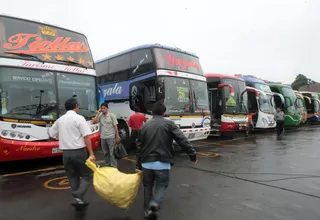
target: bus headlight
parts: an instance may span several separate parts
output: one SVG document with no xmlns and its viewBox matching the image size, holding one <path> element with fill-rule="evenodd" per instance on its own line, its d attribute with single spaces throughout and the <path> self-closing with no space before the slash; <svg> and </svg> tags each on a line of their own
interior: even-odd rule
<svg viewBox="0 0 320 220">
<path fill-rule="evenodd" d="M 1 131 L 0 134 L 1 137 L 6 138 L 17 140 L 29 140 L 31 138 L 30 135 L 20 132 L 16 132 L 7 130 L 0 130 Z"/>
<path fill-rule="evenodd" d="M 9 132 L 5 130 L 2 130 L 1 132 L 1 136 L 5 137 L 6 136 L 10 133 Z"/>
<path fill-rule="evenodd" d="M 205 121 L 203 124 L 204 127 L 211 127 L 211 125 L 210 121 Z"/>
<path fill-rule="evenodd" d="M 92 125 L 90 128 L 92 133 L 94 133 L 98 131 L 99 130 L 99 126 L 97 125 Z"/>
<path fill-rule="evenodd" d="M 211 127 L 211 119 L 209 118 L 205 118 L 203 122 L 202 121 L 202 126 L 205 127 Z"/>
</svg>

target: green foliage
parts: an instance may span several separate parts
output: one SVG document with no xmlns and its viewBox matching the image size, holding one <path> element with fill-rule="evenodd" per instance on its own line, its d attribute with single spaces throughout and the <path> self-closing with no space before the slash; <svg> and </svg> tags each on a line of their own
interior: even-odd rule
<svg viewBox="0 0 320 220">
<path fill-rule="evenodd" d="M 292 82 L 291 87 L 295 90 L 299 90 L 299 88 L 306 85 L 318 83 L 308 78 L 304 75 L 302 74 L 298 74 L 295 79 L 293 83 Z"/>
</svg>

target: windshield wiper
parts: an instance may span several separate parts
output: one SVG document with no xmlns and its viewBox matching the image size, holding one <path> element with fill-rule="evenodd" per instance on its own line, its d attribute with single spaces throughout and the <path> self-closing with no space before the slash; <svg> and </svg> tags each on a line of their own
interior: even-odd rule
<svg viewBox="0 0 320 220">
<path fill-rule="evenodd" d="M 87 69 L 87 67 L 77 62 L 72 61 L 68 60 L 58 60 L 57 58 L 56 62 L 57 61 L 70 64 L 74 64 L 84 68 Z"/>
<path fill-rule="evenodd" d="M 25 57 L 32 58 L 38 61 L 44 63 L 42 64 L 46 63 L 38 57 L 34 55 L 22 53 L 7 52 L 5 52 L 3 53 L 15 55 L 22 57 Z"/>
</svg>

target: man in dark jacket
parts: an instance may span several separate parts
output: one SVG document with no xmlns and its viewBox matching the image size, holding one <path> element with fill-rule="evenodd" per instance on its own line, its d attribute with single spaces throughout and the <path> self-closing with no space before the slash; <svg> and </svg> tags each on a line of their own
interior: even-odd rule
<svg viewBox="0 0 320 220">
<path fill-rule="evenodd" d="M 155 103 L 152 110 L 153 118 L 145 123 L 141 128 L 138 135 L 137 144 L 138 149 L 137 154 L 137 169 L 142 170 L 143 172 L 144 198 L 144 203 L 145 219 L 157 219 L 157 213 L 164 198 L 164 195 L 169 183 L 169 171 L 171 167 L 170 161 L 174 155 L 173 140 L 180 145 L 190 158 L 190 160 L 196 163 L 197 161 L 196 152 L 186 137 L 176 125 L 173 121 L 165 119 L 163 116 L 166 111 L 166 107 L 161 103 Z M 156 185 L 155 194 L 152 193 L 154 185 Z"/>
</svg>

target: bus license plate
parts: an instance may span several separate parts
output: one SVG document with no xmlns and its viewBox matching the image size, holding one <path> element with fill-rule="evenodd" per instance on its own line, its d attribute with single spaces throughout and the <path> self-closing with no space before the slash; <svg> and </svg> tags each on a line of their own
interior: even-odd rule
<svg viewBox="0 0 320 220">
<path fill-rule="evenodd" d="M 61 153 L 62 151 L 58 148 L 52 148 L 52 154 Z"/>
<path fill-rule="evenodd" d="M 194 138 L 195 137 L 195 133 L 191 133 L 193 134 L 189 134 L 189 138 Z"/>
<path fill-rule="evenodd" d="M 246 124 L 240 124 L 240 127 L 246 127 Z"/>
</svg>

